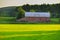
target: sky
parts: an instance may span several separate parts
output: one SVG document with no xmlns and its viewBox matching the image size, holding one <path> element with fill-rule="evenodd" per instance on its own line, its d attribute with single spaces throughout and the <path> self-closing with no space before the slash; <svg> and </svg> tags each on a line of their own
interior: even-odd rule
<svg viewBox="0 0 60 40">
<path fill-rule="evenodd" d="M 11 6 L 18 6 L 26 4 L 32 4 L 30 5 L 35 4 L 44 4 L 42 3 L 49 4 L 53 4 L 60 3 L 60 0 L 0 0 L 0 7 L 4 7 Z"/>
</svg>

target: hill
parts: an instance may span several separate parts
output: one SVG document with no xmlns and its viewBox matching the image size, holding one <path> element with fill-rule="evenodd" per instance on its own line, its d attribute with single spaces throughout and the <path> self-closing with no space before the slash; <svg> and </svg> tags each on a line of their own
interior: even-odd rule
<svg viewBox="0 0 60 40">
<path fill-rule="evenodd" d="M 9 17 L 17 15 L 16 14 L 16 7 L 18 6 L 9 6 L 11 7 L 6 7 L 0 8 L 0 16 L 3 17 L 1 16 L 5 17 L 9 16 Z"/>
</svg>

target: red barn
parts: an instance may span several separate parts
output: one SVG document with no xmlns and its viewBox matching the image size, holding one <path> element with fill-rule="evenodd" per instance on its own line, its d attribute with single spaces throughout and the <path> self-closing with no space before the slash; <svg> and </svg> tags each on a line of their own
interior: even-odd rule
<svg viewBox="0 0 60 40">
<path fill-rule="evenodd" d="M 50 19 L 50 13 L 48 12 L 25 12 L 25 17 L 20 19 L 19 20 L 19 21 L 23 21 L 32 22 L 48 22 Z"/>
</svg>

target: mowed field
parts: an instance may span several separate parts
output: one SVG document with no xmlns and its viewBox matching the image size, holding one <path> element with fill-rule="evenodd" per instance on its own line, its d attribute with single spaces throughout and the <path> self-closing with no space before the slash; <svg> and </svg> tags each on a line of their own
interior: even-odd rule
<svg viewBox="0 0 60 40">
<path fill-rule="evenodd" d="M 0 40 L 60 40 L 60 25 L 56 24 L 57 25 L 48 25 L 47 23 L 47 25 L 33 24 L 0 24 Z"/>
<path fill-rule="evenodd" d="M 0 32 L 0 40 L 60 40 L 60 31 L 28 31 L 26 32 Z"/>
</svg>

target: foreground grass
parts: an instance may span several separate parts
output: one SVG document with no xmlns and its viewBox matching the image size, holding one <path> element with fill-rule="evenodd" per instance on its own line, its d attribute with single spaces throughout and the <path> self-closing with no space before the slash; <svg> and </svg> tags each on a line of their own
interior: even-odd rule
<svg viewBox="0 0 60 40">
<path fill-rule="evenodd" d="M 0 40 L 60 40 L 60 31 L 27 31 L 25 32 L 0 32 Z"/>
</svg>

